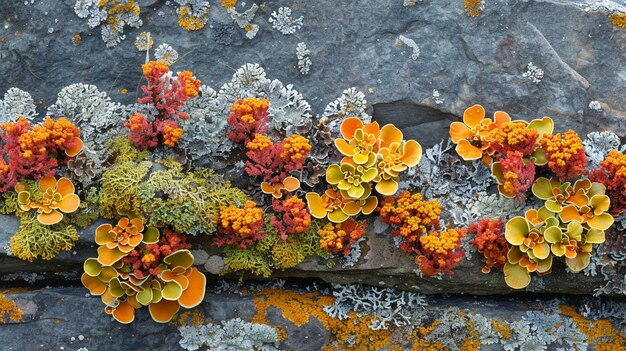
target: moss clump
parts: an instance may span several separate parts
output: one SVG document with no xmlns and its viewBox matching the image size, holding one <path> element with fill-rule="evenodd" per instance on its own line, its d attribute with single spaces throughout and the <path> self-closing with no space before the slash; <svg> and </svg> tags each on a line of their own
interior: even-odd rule
<svg viewBox="0 0 626 351">
<path fill-rule="evenodd" d="M 120 135 L 115 137 L 108 142 L 107 147 L 109 153 L 113 158 L 115 163 L 120 164 L 133 161 L 138 161 L 147 159 L 151 153 L 147 150 L 140 150 L 132 146 L 131 142 L 126 135 Z"/>
<path fill-rule="evenodd" d="M 6 215 L 15 213 L 18 209 L 17 204 L 17 193 L 13 191 L 11 191 L 0 194 L 0 214 Z"/>
<path fill-rule="evenodd" d="M 41 224 L 27 213 L 23 212 L 20 216 L 20 230 L 11 237 L 10 242 L 10 247 L 13 255 L 23 260 L 32 261 L 38 258 L 49 260 L 53 258 L 60 252 L 72 249 L 75 243 L 78 239 L 78 233 L 74 226 L 61 223 L 50 226 Z"/>
<path fill-rule="evenodd" d="M 104 173 L 100 198 L 100 211 L 103 217 L 112 218 L 118 214 L 133 213 L 145 219 L 148 225 L 158 227 L 169 227 L 177 232 L 195 235 L 199 233 L 212 234 L 216 232 L 216 223 L 220 206 L 245 204 L 247 197 L 240 189 L 234 188 L 221 176 L 208 169 L 199 169 L 193 172 L 185 172 L 180 164 L 172 160 L 163 160 L 160 165 L 147 161 L 121 163 Z"/>
<path fill-rule="evenodd" d="M 228 266 L 228 270 L 232 272 L 241 271 L 248 271 L 256 275 L 262 276 L 266 278 L 270 276 L 273 268 L 282 270 L 294 267 L 300 263 L 307 257 L 316 255 L 323 258 L 329 258 L 329 253 L 321 249 L 319 243 L 319 238 L 317 231 L 321 225 L 319 221 L 313 221 L 310 229 L 302 234 L 293 235 L 289 235 L 286 240 L 282 240 L 279 233 L 275 231 L 269 220 L 269 216 L 266 216 L 266 222 L 263 229 L 266 233 L 263 239 L 254 245 L 244 249 L 228 247 L 224 250 L 226 256 L 223 262 Z"/>
</svg>

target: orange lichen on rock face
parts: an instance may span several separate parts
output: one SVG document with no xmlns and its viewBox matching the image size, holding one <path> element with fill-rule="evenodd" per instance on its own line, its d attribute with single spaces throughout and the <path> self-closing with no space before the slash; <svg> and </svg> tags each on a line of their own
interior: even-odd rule
<svg viewBox="0 0 626 351">
<path fill-rule="evenodd" d="M 573 130 L 569 130 L 562 134 L 558 133 L 553 135 L 549 134 L 544 135 L 541 141 L 541 145 L 545 150 L 549 169 L 554 172 L 560 181 L 563 181 L 574 178 L 585 173 L 585 168 L 587 161 L 582 141 L 577 133 Z"/>
<path fill-rule="evenodd" d="M 7 323 L 9 320 L 16 323 L 22 321 L 23 311 L 17 306 L 16 302 L 7 298 L 2 294 L 0 294 L 0 324 Z M 5 319 L 5 315 L 7 318 L 9 319 Z"/>
<path fill-rule="evenodd" d="M 464 0 L 464 8 L 468 16 L 472 17 L 476 17 L 479 16 L 483 6 L 482 0 Z"/>
<path fill-rule="evenodd" d="M 588 320 L 576 311 L 575 307 L 566 305 L 561 305 L 559 307 L 563 315 L 572 318 L 578 329 L 588 337 L 587 343 L 594 346 L 595 351 L 626 351 L 626 333 L 622 331 L 616 330 L 610 320 L 598 320 L 592 321 Z"/>
<path fill-rule="evenodd" d="M 186 311 L 179 314 L 178 316 L 168 323 L 169 325 L 197 327 L 205 324 L 205 317 L 201 310 L 194 310 L 192 311 Z"/>
<path fill-rule="evenodd" d="M 235 7 L 237 3 L 237 0 L 221 0 L 221 4 L 227 9 L 229 9 Z"/>
<path fill-rule="evenodd" d="M 317 292 L 301 293 L 287 290 L 271 289 L 264 289 L 255 294 L 254 302 L 257 312 L 251 321 L 254 323 L 270 325 L 266 319 L 268 307 L 273 307 L 281 311 L 283 317 L 298 326 L 302 326 L 308 323 L 312 316 L 323 324 L 325 329 L 332 332 L 332 341 L 321 350 L 325 351 L 342 350 L 347 351 L 381 350 L 392 346 L 391 336 L 392 330 L 372 330 L 368 327 L 376 318 L 372 316 L 360 316 L 350 311 L 348 319 L 342 320 L 328 316 L 322 307 L 334 304 L 335 297 L 321 295 Z"/>
<path fill-rule="evenodd" d="M 177 10 L 178 16 L 178 24 L 186 30 L 188 31 L 199 30 L 205 27 L 205 26 L 208 21 L 208 11 L 204 13 L 200 16 L 195 16 L 192 12 L 187 5 L 181 7 Z"/>
<path fill-rule="evenodd" d="M 625 29 L 626 29 L 626 14 L 624 13 L 614 13 L 609 16 L 610 21 L 613 25 L 620 28 Z"/>
</svg>

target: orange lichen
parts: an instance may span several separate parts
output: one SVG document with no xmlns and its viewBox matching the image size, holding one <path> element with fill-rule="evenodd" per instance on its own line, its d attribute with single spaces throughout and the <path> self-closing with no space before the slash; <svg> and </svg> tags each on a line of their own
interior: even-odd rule
<svg viewBox="0 0 626 351">
<path fill-rule="evenodd" d="M 510 122 L 505 122 L 490 132 L 489 139 L 491 143 L 491 148 L 505 155 L 509 152 L 514 151 L 522 152 L 523 156 L 528 156 L 534 151 L 537 138 L 539 137 L 539 133 L 537 130 L 529 128 L 527 122 L 515 121 Z"/>
<path fill-rule="evenodd" d="M 612 24 L 617 27 L 622 29 L 626 29 L 626 14 L 624 13 L 614 13 L 608 16 Z"/>
<path fill-rule="evenodd" d="M 181 7 L 177 10 L 178 14 L 178 24 L 186 30 L 188 31 L 199 30 L 205 27 L 208 20 L 208 11 L 204 13 L 200 16 L 194 16 L 187 5 Z"/>
<path fill-rule="evenodd" d="M 594 346 L 595 351 L 626 351 L 626 333 L 622 331 L 616 330 L 610 320 L 602 320 L 590 321 L 586 319 L 580 314 L 576 310 L 574 306 L 561 305 L 559 307 L 563 315 L 572 318 L 578 329 L 588 337 L 587 343 Z"/>
<path fill-rule="evenodd" d="M 368 227 L 366 221 L 361 224 L 354 220 L 350 219 L 340 223 L 328 223 L 317 231 L 320 238 L 320 247 L 324 250 L 337 254 L 342 253 L 345 255 L 349 254 L 352 246 L 356 241 L 365 235 L 365 229 Z"/>
<path fill-rule="evenodd" d="M 201 84 L 200 80 L 196 79 L 191 71 L 181 71 L 177 76 L 178 81 L 179 81 L 184 92 L 187 97 L 197 97 L 199 92 L 199 88 Z"/>
<path fill-rule="evenodd" d="M 269 147 L 273 146 L 273 143 L 270 138 L 262 134 L 256 133 L 254 135 L 254 139 L 245 145 L 248 150 L 261 151 Z"/>
<path fill-rule="evenodd" d="M 476 17 L 479 16 L 483 6 L 482 0 L 464 0 L 464 8 L 468 16 L 472 17 Z"/>
<path fill-rule="evenodd" d="M 505 321 L 501 320 L 491 320 L 490 323 L 493 329 L 500 334 L 501 337 L 506 340 L 510 339 L 511 335 L 511 331 L 509 326 Z"/>
<path fill-rule="evenodd" d="M 169 325 L 199 327 L 205 323 L 205 317 L 201 310 L 193 310 L 191 311 L 186 311 L 181 313 L 174 319 L 168 323 Z"/>
<path fill-rule="evenodd" d="M 237 0 L 220 0 L 221 4 L 227 9 L 229 9 L 235 7 L 237 3 Z"/>
<path fill-rule="evenodd" d="M 297 134 L 293 134 L 289 137 L 284 139 L 283 149 L 284 149 L 280 156 L 284 160 L 288 162 L 296 160 L 300 160 L 306 157 L 311 149 L 312 148 L 307 138 Z"/>
<path fill-rule="evenodd" d="M 435 200 L 429 201 L 423 200 L 420 193 L 411 194 L 406 190 L 395 199 L 392 197 L 387 197 L 381 201 L 379 211 L 382 218 L 385 223 L 398 226 L 397 235 L 401 236 L 410 244 L 418 241 L 419 236 L 427 232 L 430 227 L 436 227 L 439 225 L 438 218 L 442 211 L 439 202 Z"/>
<path fill-rule="evenodd" d="M 540 142 L 545 151 L 549 169 L 554 172 L 560 181 L 571 179 L 584 174 L 587 161 L 582 141 L 576 132 L 572 130 L 569 130 L 562 134 L 558 133 L 553 135 L 549 134 L 544 135 Z"/>
<path fill-rule="evenodd" d="M 177 143 L 180 138 L 183 134 L 184 133 L 183 129 L 179 127 L 175 127 L 167 124 L 164 124 L 162 132 L 163 134 L 163 144 L 169 147 L 174 147 Z"/>
<path fill-rule="evenodd" d="M 162 61 L 149 61 L 148 63 L 144 64 L 141 65 L 142 69 L 143 75 L 147 77 L 148 76 L 153 75 L 157 77 L 160 77 L 166 73 L 169 72 L 169 68 L 167 63 Z"/>
<path fill-rule="evenodd" d="M 7 298 L 2 294 L 0 294 L 0 324 L 4 324 L 9 320 L 16 323 L 22 321 L 23 312 L 17 305 L 15 301 Z M 5 316 L 7 316 L 8 320 L 5 319 Z"/>
<path fill-rule="evenodd" d="M 255 293 L 256 296 L 253 301 L 257 310 L 256 314 L 252 319 L 253 323 L 270 325 L 267 319 L 267 308 L 272 307 L 278 309 L 283 317 L 299 327 L 308 323 L 312 317 L 321 322 L 325 329 L 332 332 L 332 339 L 330 343 L 322 348 L 323 351 L 331 351 L 336 350 L 351 351 L 381 350 L 392 346 L 391 336 L 392 330 L 372 330 L 368 327 L 376 318 L 372 316 L 360 316 L 353 312 L 349 312 L 349 319 L 341 320 L 331 317 L 323 310 L 324 306 L 334 304 L 335 297 L 321 295 L 317 292 L 301 293 L 287 290 L 271 289 L 264 289 Z"/>
<path fill-rule="evenodd" d="M 239 208 L 233 205 L 229 206 L 221 206 L 218 221 L 218 227 L 220 235 L 214 238 L 213 244 L 220 247 L 226 245 L 235 245 L 241 248 L 244 248 L 255 243 L 263 238 L 265 233 L 261 231 L 263 224 L 263 210 L 257 206 L 253 201 L 247 201 L 243 208 Z"/>
</svg>

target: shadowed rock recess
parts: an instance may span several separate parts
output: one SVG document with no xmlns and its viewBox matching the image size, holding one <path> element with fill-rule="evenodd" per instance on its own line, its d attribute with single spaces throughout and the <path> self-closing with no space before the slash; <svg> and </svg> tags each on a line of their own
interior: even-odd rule
<svg viewBox="0 0 626 351">
<path fill-rule="evenodd" d="M 509 220 L 545 203 L 526 188 L 526 200 L 501 197 L 490 167 L 460 158 L 450 137 L 451 123 L 462 121 L 467 107 L 480 103 L 489 117 L 496 111 L 505 111 L 515 120 L 531 121 L 548 115 L 554 121 L 554 134 L 574 130 L 580 136 L 588 162 L 584 176 L 599 168 L 611 148 L 626 154 L 626 4 L 621 0 L 342 0 L 259 1 L 215 0 L 0 0 L 0 124 L 13 122 L 23 114 L 34 126 L 47 116 L 64 117 L 80 128 L 85 150 L 69 165 L 62 160 L 56 174 L 71 179 L 81 200 L 80 220 L 89 225 L 78 229 L 74 247 L 48 259 L 21 260 L 11 249 L 11 239 L 29 221 L 37 222 L 36 209 L 24 215 L 18 207 L 14 183 L 5 194 L 0 191 L 0 350 L 325 350 L 607 350 L 626 351 L 626 212 L 615 215 L 615 222 L 593 246 L 588 266 L 576 273 L 557 257 L 546 275 L 532 273 L 532 281 L 519 290 L 509 287 L 500 268 L 484 274 L 485 258 L 470 242 L 474 233 L 459 239 L 451 275 L 420 270 L 420 255 L 404 253 L 394 227 L 382 222 L 377 212 L 356 216 L 368 222 L 364 233 L 344 255 L 322 250 L 318 230 L 328 223 L 324 217 L 301 234 L 303 239 L 284 239 L 269 215 L 278 212 L 271 192 L 286 194 L 285 174 L 277 182 L 246 174 L 247 144 L 238 145 L 230 136 L 229 108 L 239 99 L 252 97 L 269 100 L 267 141 L 284 143 L 294 132 L 303 135 L 312 146 L 308 161 L 291 173 L 301 186 L 291 194 L 310 202 L 306 192 L 323 194 L 331 180 L 324 176 L 333 163 L 344 163 L 334 141 L 346 116 L 399 128 L 404 140 L 418 140 L 423 155 L 419 163 L 400 174 L 396 196 L 405 189 L 441 203 L 441 231 L 466 227 L 484 218 Z M 185 234 L 195 261 L 184 274 L 207 275 L 207 291 L 201 303 L 192 309 L 182 309 L 167 323 L 157 323 L 146 305 L 158 303 L 156 297 L 136 311 L 132 324 L 121 324 L 115 310 L 121 302 L 112 295 L 92 296 L 84 286 L 85 261 L 99 256 L 95 230 L 104 223 L 115 226 L 121 214 L 139 213 L 147 227 L 159 227 L 161 236 Z M 211 243 L 222 228 L 218 216 L 229 204 L 233 212 L 243 207 L 246 198 L 257 202 L 263 229 L 275 228 L 251 248 L 219 248 Z M 168 62 L 172 82 L 190 72 L 193 95 L 165 117 L 156 104 L 138 102 L 149 75 L 140 68 L 150 60 Z M 163 118 L 185 131 L 172 142 L 160 126 L 148 153 L 140 153 L 129 143 L 130 115 L 154 121 Z M 122 191 L 106 199 L 105 182 L 115 177 Z M 138 255 L 149 256 L 147 228 Z M 8 173 L 2 169 L 10 154 L 0 155 L 0 178 Z M 68 212 L 61 225 L 80 225 Z M 128 274 L 140 269 L 107 267 Z M 147 55 L 141 41 L 153 41 Z M 535 177 L 547 176 L 547 165 Z M 260 183 L 272 182 L 268 193 Z M 625 200 L 611 196 L 611 205 Z"/>
</svg>

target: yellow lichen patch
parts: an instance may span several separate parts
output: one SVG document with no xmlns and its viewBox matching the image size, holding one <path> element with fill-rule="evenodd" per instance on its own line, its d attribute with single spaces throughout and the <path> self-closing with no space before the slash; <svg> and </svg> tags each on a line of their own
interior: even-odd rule
<svg viewBox="0 0 626 351">
<path fill-rule="evenodd" d="M 194 16 L 187 6 L 183 6 L 178 9 L 178 24 L 186 30 L 189 31 L 199 30 L 203 28 L 206 24 L 208 20 L 208 11 L 204 13 L 200 16 Z"/>
<path fill-rule="evenodd" d="M 15 322 L 19 322 L 22 320 L 23 312 L 17 305 L 14 301 L 7 298 L 2 294 L 0 294 L 0 324 L 3 324 L 9 321 Z M 5 315 L 7 318 L 9 319 L 5 319 Z"/>
<path fill-rule="evenodd" d="M 75 34 L 72 38 L 72 44 L 75 46 L 79 46 L 81 43 L 81 35 L 79 34 Z"/>
<path fill-rule="evenodd" d="M 237 0 L 221 0 L 221 4 L 227 9 L 229 9 L 235 7 L 237 3 Z"/>
<path fill-rule="evenodd" d="M 351 350 L 381 350 L 392 346 L 391 337 L 391 330 L 372 330 L 368 327 L 376 318 L 372 316 L 359 316 L 354 312 L 350 312 L 347 320 L 341 320 L 328 316 L 323 310 L 324 306 L 333 304 L 335 298 L 331 296 L 323 296 L 316 292 L 305 293 L 301 294 L 293 291 L 274 289 L 265 289 L 256 293 L 253 301 L 258 312 L 252 319 L 253 323 L 270 325 L 266 319 L 268 307 L 273 307 L 281 311 L 283 317 L 298 326 L 306 325 L 312 317 L 320 321 L 326 329 L 332 332 L 332 341 L 321 350 L 325 351 L 342 350 L 346 351 Z"/>
<path fill-rule="evenodd" d="M 507 340 L 511 338 L 511 333 L 510 329 L 508 325 L 505 321 L 501 320 L 491 320 L 490 323 L 493 329 L 501 335 L 503 339 Z"/>
<path fill-rule="evenodd" d="M 588 320 L 578 313 L 574 306 L 560 305 L 560 309 L 563 315 L 571 317 L 580 331 L 588 336 L 588 345 L 594 345 L 595 351 L 626 351 L 626 332 L 616 330 L 610 320 L 600 320 L 592 321 Z"/>
<path fill-rule="evenodd" d="M 464 8 L 468 16 L 472 17 L 476 17 L 480 15 L 480 12 L 483 6 L 482 0 L 464 0 Z"/>
<path fill-rule="evenodd" d="M 626 29 L 626 13 L 614 13 L 609 16 L 610 21 L 613 25 L 620 28 L 625 29 Z"/>
</svg>

